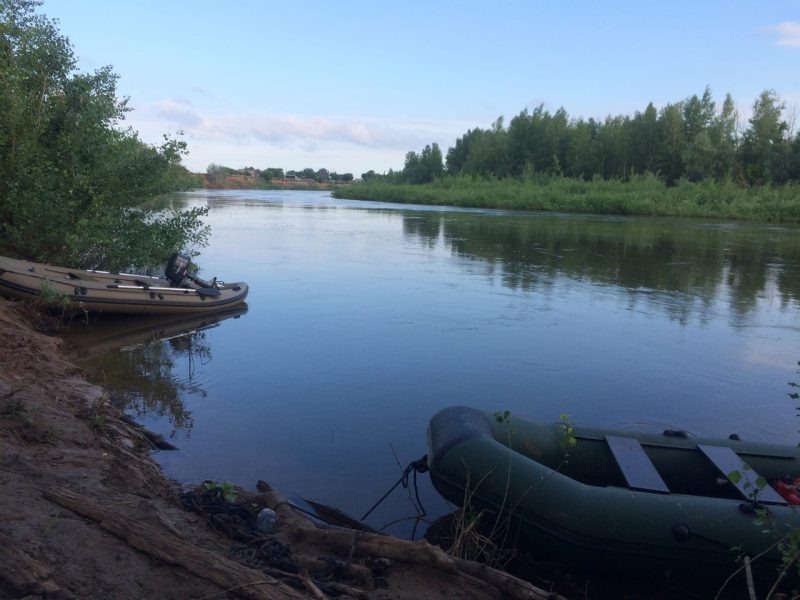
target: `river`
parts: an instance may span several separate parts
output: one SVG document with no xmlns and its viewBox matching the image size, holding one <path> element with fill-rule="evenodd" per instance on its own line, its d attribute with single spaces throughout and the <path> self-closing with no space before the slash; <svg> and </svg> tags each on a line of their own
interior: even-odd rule
<svg viewBox="0 0 800 600">
<path fill-rule="evenodd" d="M 437 409 L 458 403 L 550 421 L 566 416 L 572 423 L 644 431 L 678 428 L 696 434 L 795 444 L 800 440 L 797 402 L 790 398 L 800 358 L 800 233 L 797 228 L 726 222 L 529 213 L 422 207 L 332 199 L 327 192 L 201 190 L 172 197 L 173 207 L 208 206 L 212 240 L 197 259 L 203 277 L 250 283 L 246 312 L 178 322 L 99 318 L 90 328 L 74 322 L 69 342 L 82 366 L 143 424 L 166 435 L 180 450 L 156 454 L 166 473 L 180 482 L 231 481 L 250 487 L 262 478 L 296 498 L 308 497 L 360 516 L 399 478 L 401 467 L 424 454 L 426 424 Z M 406 491 L 395 491 L 368 519 L 376 527 L 416 514 Z M 422 476 L 419 493 L 431 519 L 450 510 Z M 412 519 L 389 526 L 393 533 L 411 534 Z"/>
</svg>

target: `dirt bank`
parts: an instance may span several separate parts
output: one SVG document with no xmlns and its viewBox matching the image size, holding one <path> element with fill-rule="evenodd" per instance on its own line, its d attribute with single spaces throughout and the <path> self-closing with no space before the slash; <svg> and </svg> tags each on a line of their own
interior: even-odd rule
<svg viewBox="0 0 800 600">
<path fill-rule="evenodd" d="M 59 339 L 36 333 L 18 313 L 13 303 L 0 299 L 0 556 L 0 598 L 58 598 L 161 599 L 249 597 L 264 598 L 330 597 L 315 584 L 314 564 L 338 564 L 350 580 L 331 582 L 338 598 L 395 599 L 548 597 L 542 590 L 471 563 L 455 561 L 434 547 L 344 530 L 321 529 L 285 505 L 278 492 L 253 493 L 250 501 L 275 508 L 280 522 L 270 544 L 292 554 L 297 573 L 283 578 L 244 564 L 231 554 L 231 540 L 181 504 L 178 487 L 165 478 L 149 455 L 150 446 L 138 430 L 127 424 L 100 388 L 85 382 L 78 368 L 62 357 Z"/>
</svg>

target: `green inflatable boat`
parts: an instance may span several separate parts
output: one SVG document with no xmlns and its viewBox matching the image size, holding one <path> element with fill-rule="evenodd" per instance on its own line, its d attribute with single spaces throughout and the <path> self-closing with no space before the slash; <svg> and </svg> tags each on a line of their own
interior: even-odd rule
<svg viewBox="0 0 800 600">
<path fill-rule="evenodd" d="M 672 429 L 657 435 L 539 423 L 512 416 L 510 420 L 463 406 L 444 408 L 433 417 L 428 428 L 429 466 L 434 486 L 445 498 L 461 507 L 467 493 L 474 508 L 512 515 L 511 535 L 539 554 L 558 561 L 607 568 L 654 566 L 664 569 L 710 567 L 735 568 L 737 559 L 745 555 L 773 572 L 781 557 L 775 543 L 800 523 L 800 498 L 794 486 L 800 483 L 800 449 L 793 447 L 745 442 L 738 439 L 700 439 Z"/>
</svg>

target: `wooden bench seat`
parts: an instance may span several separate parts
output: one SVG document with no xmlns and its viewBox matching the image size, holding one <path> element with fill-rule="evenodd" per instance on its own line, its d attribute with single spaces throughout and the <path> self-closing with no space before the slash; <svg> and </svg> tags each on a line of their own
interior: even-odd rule
<svg viewBox="0 0 800 600">
<path fill-rule="evenodd" d="M 637 439 L 619 436 L 606 435 L 605 439 L 629 487 L 633 489 L 666 493 L 670 493 L 667 486 Z"/>
<path fill-rule="evenodd" d="M 698 448 L 736 488 L 744 499 L 781 504 L 788 504 L 781 496 L 768 484 L 759 489 L 757 482 L 760 476 L 730 447 L 699 444 Z"/>
</svg>

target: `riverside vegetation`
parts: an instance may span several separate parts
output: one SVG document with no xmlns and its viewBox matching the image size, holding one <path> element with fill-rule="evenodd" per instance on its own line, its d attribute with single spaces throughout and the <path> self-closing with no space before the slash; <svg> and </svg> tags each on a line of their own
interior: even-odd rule
<svg viewBox="0 0 800 600">
<path fill-rule="evenodd" d="M 502 116 L 488 129 L 469 129 L 444 156 L 436 143 L 427 146 L 419 153 L 411 151 L 406 154 L 404 169 L 380 175 L 368 170 L 355 185 L 335 190 L 335 197 L 489 208 L 623 214 L 729 218 L 792 223 L 800 222 L 800 134 L 793 133 L 793 117 L 783 118 L 787 107 L 773 90 L 764 90 L 755 101 L 746 127 L 742 128 L 732 98 L 728 94 L 719 110 L 708 87 L 701 96 L 695 95 L 657 110 L 652 103 L 633 116 L 608 116 L 604 121 L 571 119 L 562 107 L 552 114 L 541 105 L 532 111 L 524 110 L 505 126 Z"/>
<path fill-rule="evenodd" d="M 633 215 L 733 218 L 772 222 L 800 223 L 800 189 L 798 185 L 742 187 L 729 180 L 692 182 L 683 179 L 671 187 L 652 174 L 631 176 L 628 180 L 597 178 L 589 181 L 561 176 L 540 175 L 524 178 L 484 179 L 462 175 L 447 176 L 430 183 L 413 185 L 388 181 L 378 178 L 335 190 L 335 197 L 405 203 L 524 210 Z"/>
<path fill-rule="evenodd" d="M 142 142 L 134 131 L 121 127 L 127 108 L 127 100 L 116 97 L 117 75 L 107 66 L 90 73 L 79 73 L 71 42 L 57 30 L 56 22 L 36 12 L 42 3 L 38 0 L 0 0 L 0 241 L 1 252 L 44 262 L 113 269 L 150 266 L 163 262 L 173 250 L 194 248 L 205 243 L 209 232 L 201 223 L 205 208 L 175 212 L 143 207 L 143 203 L 165 193 L 199 186 L 199 181 L 180 164 L 187 145 L 178 137 L 166 136 L 158 148 Z"/>
</svg>

